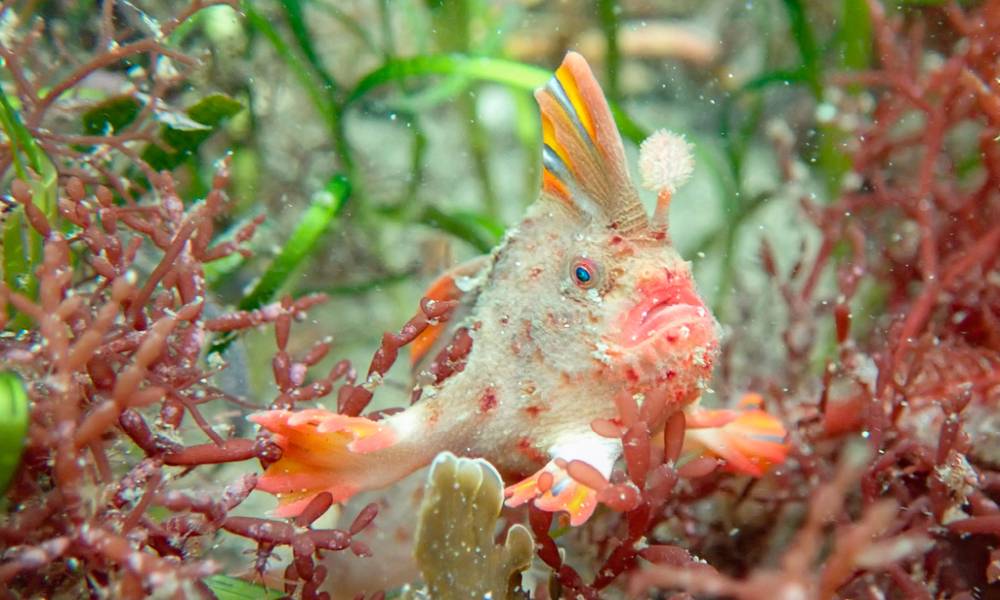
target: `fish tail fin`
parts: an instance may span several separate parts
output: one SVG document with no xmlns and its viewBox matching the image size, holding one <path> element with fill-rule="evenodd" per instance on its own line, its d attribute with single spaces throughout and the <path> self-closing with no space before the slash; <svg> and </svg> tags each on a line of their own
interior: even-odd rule
<svg viewBox="0 0 1000 600">
<path fill-rule="evenodd" d="M 686 415 L 687 428 L 684 441 L 684 452 L 718 457 L 725 461 L 727 470 L 760 478 L 772 465 L 783 463 L 789 450 L 789 444 L 785 442 L 786 430 L 780 420 L 760 408 L 759 396 L 747 393 L 737 410 L 711 410 L 696 408 L 689 410 Z"/>
<path fill-rule="evenodd" d="M 342 502 L 359 492 L 388 482 L 382 480 L 392 476 L 384 473 L 378 474 L 382 461 L 377 464 L 374 459 L 375 454 L 396 444 L 398 436 L 395 430 L 386 423 L 360 417 L 352 417 L 321 409 L 309 409 L 299 411 L 273 410 L 251 414 L 248 419 L 273 433 L 273 438 L 282 451 L 282 457 L 267 467 L 257 483 L 257 489 L 275 494 L 280 504 L 273 514 L 278 517 L 296 517 L 321 492 L 330 492 L 334 502 Z"/>
</svg>

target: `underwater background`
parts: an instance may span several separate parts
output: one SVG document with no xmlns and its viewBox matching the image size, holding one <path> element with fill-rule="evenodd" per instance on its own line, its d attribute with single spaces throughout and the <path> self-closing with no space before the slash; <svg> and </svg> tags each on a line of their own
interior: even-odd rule
<svg viewBox="0 0 1000 600">
<path fill-rule="evenodd" d="M 0 286 L 0 598 L 625 598 L 1000 598 L 1000 3 L 996 0 L 511 1 L 457 0 L 91 1 L 17 0 L 0 3 L 0 174 L 3 282 Z M 488 463 L 449 457 L 386 489 L 360 494 L 342 505 L 321 498 L 296 519 L 273 518 L 274 497 L 254 488 L 262 469 L 282 457 L 280 444 L 245 418 L 259 410 L 322 407 L 347 415 L 371 415 L 409 405 L 414 387 L 405 345 L 449 312 L 420 300 L 443 270 L 492 250 L 540 193 L 543 125 L 532 92 L 546 83 L 570 49 L 587 58 L 611 106 L 634 174 L 642 141 L 658 128 L 677 132 L 691 145 L 695 171 L 670 202 L 670 238 L 691 266 L 702 297 L 722 328 L 721 352 L 702 404 L 734 409 L 748 397 L 782 421 L 789 456 L 758 479 L 730 472 L 724 459 L 682 456 L 683 420 L 646 428 L 646 412 L 619 416 L 627 452 L 610 480 L 623 499 L 608 502 L 581 528 L 538 508 L 503 508 L 503 482 Z M 651 213 L 657 194 L 643 190 L 640 199 Z"/>
</svg>

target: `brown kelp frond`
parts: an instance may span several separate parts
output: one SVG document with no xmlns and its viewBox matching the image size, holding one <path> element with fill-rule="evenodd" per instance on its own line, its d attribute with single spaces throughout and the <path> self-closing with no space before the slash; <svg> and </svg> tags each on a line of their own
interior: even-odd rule
<svg viewBox="0 0 1000 600">
<path fill-rule="evenodd" d="M 503 511 L 498 542 L 492 484 L 474 489 L 457 458 L 431 476 L 420 553 L 429 589 L 496 590 L 525 565 L 529 526 L 538 560 L 523 580 L 534 598 L 663 595 L 667 597 L 970 598 L 990 594 L 1000 582 L 1000 126 L 1000 3 L 844 3 L 846 18 L 865 14 L 858 39 L 874 41 L 871 56 L 828 77 L 820 70 L 827 44 L 807 31 L 826 14 L 809 3 L 782 1 L 795 42 L 765 35 L 773 59 L 799 53 L 801 67 L 718 80 L 725 100 L 719 125 L 734 179 L 719 186 L 738 195 L 725 249 L 737 253 L 735 227 L 767 199 L 748 192 L 741 181 L 757 178 L 739 156 L 759 147 L 750 112 L 769 113 L 774 88 L 796 94 L 774 118 L 779 191 L 797 199 L 805 232 L 798 254 L 768 234 L 760 241 L 759 266 L 777 317 L 757 315 L 749 298 L 733 298 L 749 324 L 719 312 L 730 334 L 713 387 L 726 405 L 741 397 L 780 419 L 767 474 L 753 480 L 733 473 L 726 459 L 686 452 L 687 415 L 651 398 L 618 397 L 618 417 L 593 421 L 593 432 L 621 443 L 625 459 L 607 478 L 577 460 L 565 465 L 569 477 L 599 492 L 600 506 L 585 527 L 570 528 L 561 516 L 537 509 Z M 361 538 L 381 510 L 417 500 L 378 495 L 372 505 L 340 508 L 342 525 L 331 524 L 333 497 L 319 492 L 296 519 L 258 518 L 253 471 L 282 459 L 281 439 L 248 428 L 243 416 L 257 410 L 333 407 L 342 415 L 379 417 L 396 408 L 367 412 L 403 348 L 453 313 L 453 302 L 424 299 L 409 321 L 390 333 L 357 328 L 380 344 L 365 373 L 329 356 L 342 349 L 328 337 L 297 346 L 302 321 L 326 297 L 275 293 L 238 311 L 219 308 L 211 273 L 221 262 L 248 256 L 261 217 L 231 224 L 239 149 L 210 175 L 192 167 L 202 142 L 243 105 L 219 93 L 197 99 L 201 10 L 219 4 L 242 8 L 267 57 L 305 89 L 328 134 L 306 148 L 316 161 L 277 160 L 270 174 L 293 162 L 336 162 L 351 179 L 388 156 L 361 160 L 362 136 L 347 128 L 388 115 L 364 90 L 394 81 L 412 111 L 453 96 L 490 67 L 514 68 L 488 79 L 529 89 L 540 69 L 499 58 L 454 54 L 406 58 L 372 44 L 376 76 L 356 96 L 347 86 L 361 72 L 328 73 L 326 48 L 311 48 L 311 15 L 321 13 L 368 33 L 335 3 L 182 2 L 175 16 L 147 15 L 131 3 L 106 1 L 78 20 L 79 36 L 60 30 L 72 3 L 0 2 L 0 171 L 4 282 L 0 284 L 0 364 L 24 382 L 30 410 L 23 456 L 0 506 L 0 597 L 213 597 L 211 575 L 224 571 L 297 598 L 327 598 L 340 583 L 324 560 L 337 551 L 353 568 L 374 552 Z M 424 115 L 393 113 L 413 137 L 413 175 L 406 201 L 349 205 L 357 219 L 343 230 L 348 244 L 368 250 L 373 220 L 436 228 L 487 250 L 498 234 L 494 221 L 416 201 L 411 190 L 430 173 Z M 605 48 L 610 77 L 642 40 L 626 85 L 673 83 L 655 55 L 664 22 L 625 28 L 618 15 L 647 19 L 646 10 L 601 0 L 601 27 L 623 37 Z M 243 398 L 219 376 L 239 363 L 213 343 L 225 334 L 255 329 L 275 335 L 255 342 L 270 362 L 274 388 Z M 420 376 L 439 383 L 461 371 L 472 346 L 475 324 L 462 325 Z M 430 3 L 435 31 L 468 39 L 441 51 L 463 51 L 487 26 L 444 28 L 467 3 Z M 701 176 L 716 143 L 697 120 L 689 128 Z M 478 138 L 477 170 L 487 189 L 497 162 Z M 403 270 L 385 267 L 352 281 L 374 290 Z M 450 77 L 419 99 L 414 76 Z M 586 18 L 555 2 L 562 32 Z M 281 187 L 316 174 L 304 167 L 268 185 Z M 573 36 L 544 40 L 549 63 Z M 262 76 L 242 97 L 268 104 Z M 825 174 L 824 142 L 844 172 Z M 663 223 L 673 189 L 661 194 L 656 220 Z M 772 330 L 764 341 L 747 332 L 758 321 Z M 382 2 L 385 33 L 400 27 Z M 719 285 L 721 298 L 740 285 L 738 276 Z M 829 174 L 842 183 L 811 195 Z M 478 108 L 462 93 L 466 121 Z M 336 271 L 355 269 L 351 260 L 333 260 Z M 485 493 L 478 507 L 457 501 Z M 273 114 L 285 118 L 286 105 L 273 101 Z M 544 2 L 527 13 L 549 15 Z"/>
</svg>

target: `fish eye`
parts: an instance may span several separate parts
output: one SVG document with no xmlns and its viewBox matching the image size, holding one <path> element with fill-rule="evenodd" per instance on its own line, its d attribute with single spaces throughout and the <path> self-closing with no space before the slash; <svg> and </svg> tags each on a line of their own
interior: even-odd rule
<svg viewBox="0 0 1000 600">
<path fill-rule="evenodd" d="M 592 287 L 597 283 L 598 277 L 598 268 L 596 263 L 589 259 L 580 257 L 574 260 L 571 267 L 571 277 L 576 285 L 582 288 L 588 288 Z"/>
</svg>

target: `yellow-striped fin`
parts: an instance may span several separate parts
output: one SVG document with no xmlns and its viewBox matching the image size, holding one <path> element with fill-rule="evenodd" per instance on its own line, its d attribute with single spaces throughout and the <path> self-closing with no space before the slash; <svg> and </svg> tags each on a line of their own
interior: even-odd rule
<svg viewBox="0 0 1000 600">
<path fill-rule="evenodd" d="M 579 53 L 569 52 L 547 85 L 535 91 L 535 97 L 541 110 L 543 144 L 542 157 L 543 166 L 542 187 L 544 194 L 561 202 L 576 212 L 607 221 L 609 226 L 626 231 L 646 224 L 646 217 L 628 174 L 622 142 L 607 102 L 587 62 Z"/>
</svg>

